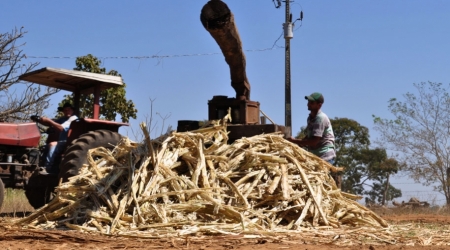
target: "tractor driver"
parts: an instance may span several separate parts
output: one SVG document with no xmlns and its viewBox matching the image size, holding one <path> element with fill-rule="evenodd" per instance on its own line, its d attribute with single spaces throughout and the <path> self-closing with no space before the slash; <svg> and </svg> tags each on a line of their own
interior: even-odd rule
<svg viewBox="0 0 450 250">
<path fill-rule="evenodd" d="M 62 107 L 58 107 L 58 111 L 62 112 L 63 116 L 55 120 L 45 117 L 32 117 L 32 120 L 39 123 L 54 129 L 59 132 L 59 137 L 57 141 L 52 141 L 47 145 L 48 151 L 44 166 L 39 173 L 45 175 L 58 173 L 58 168 L 53 166 L 56 156 L 61 153 L 62 149 L 65 147 L 69 129 L 71 122 L 79 118 L 74 114 L 74 107 L 69 103 L 65 103 Z"/>
</svg>

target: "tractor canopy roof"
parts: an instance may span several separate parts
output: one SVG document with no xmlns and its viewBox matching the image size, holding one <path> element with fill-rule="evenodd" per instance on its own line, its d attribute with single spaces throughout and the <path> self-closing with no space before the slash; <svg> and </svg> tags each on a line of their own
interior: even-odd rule
<svg viewBox="0 0 450 250">
<path fill-rule="evenodd" d="M 94 93 L 95 86 L 101 90 L 124 85 L 122 78 L 119 76 L 114 76 L 102 74 L 71 70 L 56 68 L 45 67 L 19 76 L 19 79 L 55 88 L 72 92 L 86 94 Z"/>
</svg>

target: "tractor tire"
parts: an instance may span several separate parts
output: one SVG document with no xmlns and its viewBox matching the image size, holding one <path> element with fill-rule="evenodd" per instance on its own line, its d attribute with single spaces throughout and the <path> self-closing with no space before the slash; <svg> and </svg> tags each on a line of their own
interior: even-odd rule
<svg viewBox="0 0 450 250">
<path fill-rule="evenodd" d="M 121 134 L 107 130 L 97 130 L 81 135 L 79 139 L 74 140 L 70 146 L 66 150 L 63 158 L 60 165 L 59 180 L 62 180 L 62 182 L 67 182 L 68 178 L 79 174 L 80 170 L 83 165 L 88 163 L 87 156 L 88 150 L 99 147 L 104 147 L 108 149 L 112 149 L 119 143 L 122 138 Z"/>
<path fill-rule="evenodd" d="M 30 189 L 26 189 L 25 191 L 25 195 L 27 198 L 30 205 L 35 209 L 41 208 L 43 206 L 49 202 L 54 196 L 53 192 L 54 188 L 48 187 L 40 187 L 38 188 Z"/>
<path fill-rule="evenodd" d="M 5 190 L 3 182 L 0 177 L 0 210 L 1 212 L 4 200 L 5 194 Z"/>
<path fill-rule="evenodd" d="M 41 175 L 36 172 L 30 176 L 25 189 L 25 195 L 27 198 L 29 203 L 33 208 L 37 209 L 43 206 L 49 202 L 54 196 L 54 188 L 58 185 L 58 181 L 57 176 L 53 175 Z"/>
</svg>

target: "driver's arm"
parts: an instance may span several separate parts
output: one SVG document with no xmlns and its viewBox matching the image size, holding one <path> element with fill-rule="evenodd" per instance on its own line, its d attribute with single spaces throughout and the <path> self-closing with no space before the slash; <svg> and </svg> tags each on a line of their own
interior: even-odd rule
<svg viewBox="0 0 450 250">
<path fill-rule="evenodd" d="M 64 129 L 62 125 L 58 123 L 53 120 L 46 117 L 40 117 L 38 121 L 40 123 L 47 126 L 51 127 L 55 129 L 59 132 L 63 131 Z"/>
</svg>

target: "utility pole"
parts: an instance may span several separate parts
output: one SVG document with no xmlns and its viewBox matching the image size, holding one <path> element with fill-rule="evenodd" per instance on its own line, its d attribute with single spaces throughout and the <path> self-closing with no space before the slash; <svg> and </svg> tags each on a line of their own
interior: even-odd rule
<svg viewBox="0 0 450 250">
<path fill-rule="evenodd" d="M 290 41 L 293 37 L 293 33 L 292 29 L 293 27 L 292 20 L 292 16 L 290 13 L 290 0 L 285 0 L 285 8 L 286 6 L 285 13 L 286 17 L 285 22 L 283 25 L 284 30 L 285 46 L 285 135 L 288 139 L 292 136 L 291 101 L 291 89 L 290 54 Z"/>
<path fill-rule="evenodd" d="M 292 23 L 292 15 L 290 12 L 290 0 L 272 0 L 274 3 L 276 8 L 281 8 L 281 2 L 285 2 L 285 23 L 283 23 L 284 36 L 285 40 L 285 137 L 292 137 L 292 124 L 291 93 L 291 77 L 290 54 L 290 41 L 293 37 L 293 31 L 294 23 Z M 300 11 L 300 17 L 295 21 L 300 20 L 300 22 L 303 18 L 303 11 Z"/>
</svg>

